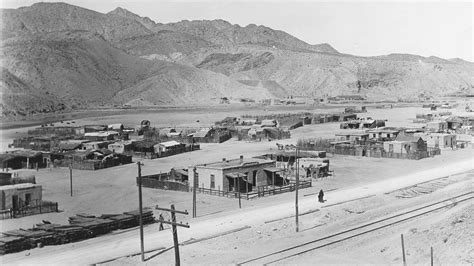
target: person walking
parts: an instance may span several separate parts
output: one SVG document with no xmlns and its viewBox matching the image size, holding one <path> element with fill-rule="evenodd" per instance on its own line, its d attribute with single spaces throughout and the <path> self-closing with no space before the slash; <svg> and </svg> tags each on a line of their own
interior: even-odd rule
<svg viewBox="0 0 474 266">
<path fill-rule="evenodd" d="M 324 203 L 324 193 L 322 189 L 321 189 L 318 195 L 318 198 L 320 203 Z"/>
<path fill-rule="evenodd" d="M 162 221 L 164 221 L 164 219 L 161 213 L 160 212 L 159 219 L 160 223 L 159 227 L 159 231 L 165 230 L 164 229 L 164 227 Z"/>
</svg>

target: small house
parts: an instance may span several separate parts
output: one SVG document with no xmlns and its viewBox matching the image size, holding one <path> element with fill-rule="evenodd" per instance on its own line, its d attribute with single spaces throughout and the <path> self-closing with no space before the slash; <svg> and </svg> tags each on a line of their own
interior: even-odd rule
<svg viewBox="0 0 474 266">
<path fill-rule="evenodd" d="M 0 187 L 0 210 L 7 210 L 9 209 L 18 210 L 23 207 L 28 206 L 36 206 L 37 204 L 41 204 L 42 196 L 42 185 L 27 183 L 18 184 L 1 186 Z"/>
<path fill-rule="evenodd" d="M 412 136 L 400 135 L 393 141 L 387 141 L 383 143 L 383 147 L 385 152 L 392 153 L 396 153 L 407 154 L 411 153 L 427 151 L 427 145 L 425 141 L 420 137 Z"/>
<path fill-rule="evenodd" d="M 367 141 L 369 138 L 369 133 L 363 132 L 350 132 L 346 133 L 340 133 L 335 135 L 340 138 L 343 141 L 348 141 L 358 143 Z"/>
<path fill-rule="evenodd" d="M 393 140 L 398 136 L 399 132 L 399 130 L 389 129 L 374 129 L 369 131 L 368 130 L 369 136 L 369 138 L 383 141 L 392 140 Z"/>
<path fill-rule="evenodd" d="M 112 143 L 107 146 L 107 149 L 115 153 L 121 154 L 133 150 L 133 142 L 131 141 L 120 141 L 118 142 Z"/>
<path fill-rule="evenodd" d="M 110 143 L 109 141 L 92 141 L 90 142 L 86 142 L 82 144 L 82 150 L 99 150 L 105 148 L 107 148 Z"/>
<path fill-rule="evenodd" d="M 93 132 L 85 133 L 83 138 L 91 141 L 99 141 L 114 140 L 116 136 L 117 138 L 119 134 L 119 133 L 114 131 L 100 131 L 96 132 Z"/>
<path fill-rule="evenodd" d="M 257 123 L 257 119 L 242 119 L 240 122 L 241 125 L 248 126 L 253 125 Z"/>
<path fill-rule="evenodd" d="M 81 149 L 84 143 L 91 142 L 88 140 L 63 140 L 65 141 L 60 141 L 56 149 L 57 150 L 61 152 L 63 152 Z"/>
<path fill-rule="evenodd" d="M 461 118 L 452 116 L 453 117 L 450 117 L 445 120 L 447 123 L 447 128 L 453 130 L 455 130 L 462 127 L 463 123 L 463 120 Z"/>
<path fill-rule="evenodd" d="M 190 186 L 193 186 L 194 182 L 194 168 L 198 177 L 196 181 L 200 188 L 219 190 L 227 192 L 232 191 L 244 193 L 257 190 L 257 187 L 269 185 L 280 185 L 284 183 L 283 177 L 280 176 L 281 170 L 275 167 L 275 161 L 255 158 L 245 158 L 241 155 L 239 159 L 226 160 L 224 157 L 222 161 L 197 165 L 188 169 Z"/>
<path fill-rule="evenodd" d="M 173 141 L 162 142 L 155 145 L 154 144 L 155 152 L 155 153 L 159 154 L 164 153 L 183 152 L 184 152 L 185 148 L 185 144 L 172 140 Z"/>
<path fill-rule="evenodd" d="M 426 128 L 432 132 L 446 132 L 448 128 L 448 123 L 445 121 L 432 121 L 427 123 Z"/>
<path fill-rule="evenodd" d="M 425 141 L 426 141 L 428 147 L 433 148 L 451 148 L 456 147 L 456 136 L 455 134 L 435 133 L 416 133 L 415 136 L 419 136 L 420 137 Z"/>
<path fill-rule="evenodd" d="M 124 125 L 120 123 L 116 123 L 118 124 L 112 124 L 108 125 L 108 130 L 112 130 L 121 131 L 124 129 Z"/>
<path fill-rule="evenodd" d="M 108 127 L 105 125 L 86 125 L 82 128 L 84 128 L 84 133 L 97 132 L 103 131 L 107 131 Z"/>
<path fill-rule="evenodd" d="M 261 127 L 278 127 L 278 121 L 274 119 L 266 119 L 261 121 Z"/>
</svg>

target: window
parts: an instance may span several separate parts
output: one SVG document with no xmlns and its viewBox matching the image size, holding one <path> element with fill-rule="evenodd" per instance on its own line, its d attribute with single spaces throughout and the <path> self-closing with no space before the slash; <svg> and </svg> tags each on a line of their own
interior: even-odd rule
<svg viewBox="0 0 474 266">
<path fill-rule="evenodd" d="M 393 144 L 389 144 L 389 152 L 393 152 L 394 147 Z"/>
<path fill-rule="evenodd" d="M 210 176 L 210 188 L 213 189 L 215 188 L 215 177 L 212 173 Z"/>
</svg>

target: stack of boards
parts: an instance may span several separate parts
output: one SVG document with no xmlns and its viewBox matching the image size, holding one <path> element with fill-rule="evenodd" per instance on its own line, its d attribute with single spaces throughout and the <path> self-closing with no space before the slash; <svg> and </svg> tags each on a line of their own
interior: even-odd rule
<svg viewBox="0 0 474 266">
<path fill-rule="evenodd" d="M 99 235 L 106 234 L 114 230 L 125 229 L 139 226 L 139 210 L 135 211 L 125 212 L 122 214 L 105 214 L 98 217 L 86 214 L 78 214 L 69 218 L 69 225 L 52 224 L 46 223 L 38 224 L 34 227 L 29 229 L 21 229 L 2 232 L 3 236 L 0 236 L 0 254 L 4 254 L 17 252 L 47 245 L 58 245 L 82 240 L 94 237 Z M 150 209 L 144 209 L 142 219 L 144 224 L 149 224 L 155 221 L 152 210 Z"/>
</svg>

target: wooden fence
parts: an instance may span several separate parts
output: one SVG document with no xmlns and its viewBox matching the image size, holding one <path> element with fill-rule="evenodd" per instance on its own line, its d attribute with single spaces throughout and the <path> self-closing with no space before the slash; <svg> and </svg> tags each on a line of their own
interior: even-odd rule
<svg viewBox="0 0 474 266">
<path fill-rule="evenodd" d="M 249 193 L 244 192 L 232 191 L 225 191 L 213 189 L 201 188 L 197 188 L 197 192 L 205 194 L 225 197 L 246 199 L 247 200 L 255 198 L 262 197 L 284 193 L 293 191 L 297 188 L 295 183 L 289 183 L 291 184 L 280 186 L 274 186 L 268 185 L 262 186 L 258 186 L 256 191 L 248 192 Z M 299 189 L 307 188 L 312 186 L 311 181 L 301 181 L 299 184 Z M 192 186 L 191 189 L 192 192 Z"/>
<path fill-rule="evenodd" d="M 151 188 L 168 190 L 181 191 L 187 192 L 189 191 L 189 187 L 187 183 L 171 180 L 162 180 L 161 176 L 169 176 L 168 172 L 167 174 L 154 175 L 153 177 L 149 176 L 142 176 L 142 186 L 145 187 Z M 138 176 L 137 178 L 137 184 L 138 182 Z"/>
<path fill-rule="evenodd" d="M 0 212 L 0 219 L 10 219 L 22 217 L 37 214 L 54 212 L 58 212 L 58 203 L 56 202 L 45 201 L 39 200 L 35 200 L 37 201 L 33 201 L 30 205 L 26 206 L 24 206 L 18 209 L 14 209 L 2 210 Z"/>
</svg>

